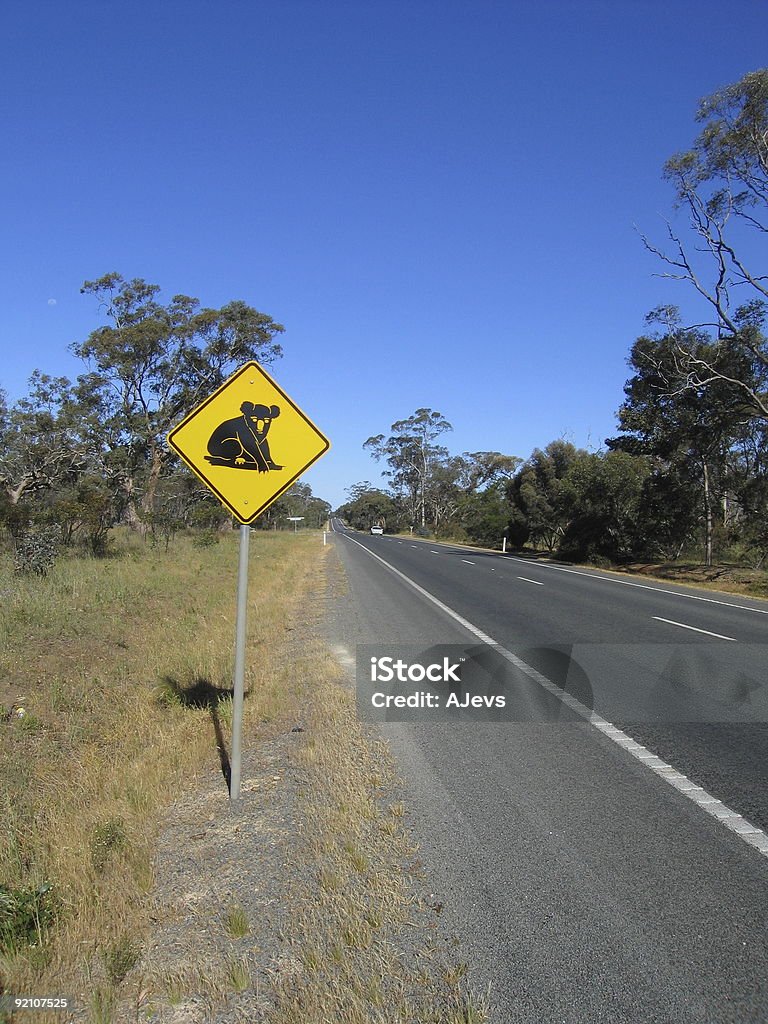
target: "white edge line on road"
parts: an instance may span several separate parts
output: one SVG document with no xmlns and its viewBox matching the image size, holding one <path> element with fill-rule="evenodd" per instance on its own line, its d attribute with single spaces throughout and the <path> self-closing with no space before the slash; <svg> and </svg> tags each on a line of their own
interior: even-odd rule
<svg viewBox="0 0 768 1024">
<path fill-rule="evenodd" d="M 768 614 L 768 608 L 765 609 L 739 605 L 734 603 L 670 590 L 624 580 L 620 580 L 568 568 L 561 566 L 557 566 L 542 562 L 538 562 L 536 567 L 549 569 L 582 576 L 600 581 L 644 589 L 657 593 L 661 593 L 688 599 L 695 600 L 762 614 Z M 511 560 L 531 564 L 525 559 L 520 559 L 513 556 L 505 556 Z"/>
<path fill-rule="evenodd" d="M 545 562 L 536 562 L 536 567 L 578 575 L 604 582 L 606 582 L 648 590 L 654 592 L 718 605 L 755 613 L 768 615 L 768 608 L 759 608 L 741 605 L 732 602 L 690 594 L 679 591 L 673 591 L 668 589 L 611 577 L 555 565 Z M 504 555 L 499 552 L 493 552 L 499 557 L 507 560 L 531 564 L 529 559 L 525 559 L 510 555 Z M 446 545 L 445 549 L 458 553 L 467 549 L 457 548 Z M 414 548 L 418 546 L 411 544 Z"/>
<path fill-rule="evenodd" d="M 472 561 L 464 559 L 461 560 L 461 561 L 467 564 L 474 565 L 476 565 L 476 563 Z"/>
<path fill-rule="evenodd" d="M 544 586 L 541 582 L 530 579 L 524 577 L 518 576 L 517 578 L 520 580 L 531 583 L 537 585 Z"/>
<path fill-rule="evenodd" d="M 381 563 L 390 571 L 427 599 L 479 640 L 491 647 L 512 664 L 637 760 L 651 769 L 654 773 L 764 856 L 768 857 L 768 835 L 710 794 L 617 727 L 589 709 L 485 633 L 392 565 L 347 534 L 343 535 Z"/>
<path fill-rule="evenodd" d="M 737 642 L 735 638 L 733 638 L 712 632 L 697 627 L 656 616 L 651 617 L 658 621 L 694 631 L 725 640 Z"/>
</svg>

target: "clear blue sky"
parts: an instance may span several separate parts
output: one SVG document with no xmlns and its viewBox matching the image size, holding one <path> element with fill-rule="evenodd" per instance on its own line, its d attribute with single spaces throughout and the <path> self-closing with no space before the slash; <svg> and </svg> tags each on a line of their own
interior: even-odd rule
<svg viewBox="0 0 768 1024">
<path fill-rule="evenodd" d="M 284 358 L 271 368 L 275 378 L 332 440 L 333 450 L 304 477 L 318 495 L 338 505 L 348 484 L 380 476 L 361 443 L 426 405 L 452 421 L 451 451 L 497 450 L 522 456 L 560 436 L 594 449 L 614 432 L 630 344 L 644 330 L 644 313 L 662 301 L 696 310 L 686 286 L 653 277 L 662 267 L 643 248 L 633 224 L 661 241 L 674 197 L 660 176 L 664 159 L 693 140 L 697 99 L 767 63 L 768 7 L 757 0 L 519 2 L 510 0 L 323 0 L 111 2 L 12 0 L 3 5 L 2 123 L 3 271 L 0 281 L 1 387 L 17 399 L 33 369 L 74 376 L 80 367 L 66 349 L 101 323 L 94 298 L 78 294 L 81 283 L 113 270 L 161 285 L 165 298 L 182 291 L 213 307 L 239 297 L 285 324 Z"/>
</svg>

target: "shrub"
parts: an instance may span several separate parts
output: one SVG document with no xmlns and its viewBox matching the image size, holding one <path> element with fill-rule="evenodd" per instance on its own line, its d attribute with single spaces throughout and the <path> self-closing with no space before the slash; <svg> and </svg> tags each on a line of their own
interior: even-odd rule
<svg viewBox="0 0 768 1024">
<path fill-rule="evenodd" d="M 61 532 L 59 526 L 32 526 L 17 537 L 15 545 L 14 570 L 19 574 L 45 576 L 53 565 L 59 553 L 61 541 Z"/>
<path fill-rule="evenodd" d="M 190 527 L 219 531 L 230 522 L 230 518 L 221 506 L 209 499 L 202 501 L 192 509 L 187 518 L 187 523 Z"/>
<path fill-rule="evenodd" d="M 4 493 L 0 492 L 0 524 L 5 527 L 13 538 L 18 538 L 23 532 L 29 528 L 31 521 L 31 512 L 29 506 L 22 503 L 12 504 Z"/>
<path fill-rule="evenodd" d="M 111 819 L 96 826 L 93 833 L 91 844 L 91 855 L 94 868 L 101 873 L 113 854 L 123 849 L 126 844 L 126 834 L 123 819 Z"/>
<path fill-rule="evenodd" d="M 140 956 L 140 950 L 131 940 L 128 936 L 122 936 L 101 953 L 107 976 L 111 984 L 120 984 L 134 966 L 138 963 Z"/>
<path fill-rule="evenodd" d="M 44 498 L 36 513 L 37 522 L 58 526 L 61 533 L 61 544 L 71 545 L 77 536 L 94 557 L 104 557 L 109 553 L 108 534 L 119 518 L 115 495 L 103 480 L 93 477 L 85 477 L 72 486 L 62 489 L 50 496 Z"/>
<path fill-rule="evenodd" d="M 193 545 L 198 548 L 205 548 L 213 546 L 219 543 L 221 537 L 217 529 L 204 529 L 195 533 L 192 540 Z"/>
<path fill-rule="evenodd" d="M 54 921 L 55 909 L 51 884 L 46 883 L 36 888 L 29 887 L 13 889 L 0 885 L 0 952 L 13 952 L 23 946 L 29 946 L 42 942 L 44 930 Z"/>
</svg>

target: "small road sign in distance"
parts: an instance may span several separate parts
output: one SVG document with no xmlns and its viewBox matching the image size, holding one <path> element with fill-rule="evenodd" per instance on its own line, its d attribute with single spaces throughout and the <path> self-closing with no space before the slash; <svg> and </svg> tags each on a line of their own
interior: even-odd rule
<svg viewBox="0 0 768 1024">
<path fill-rule="evenodd" d="M 331 447 L 329 441 L 298 406 L 256 362 L 247 362 L 168 434 L 168 443 L 207 487 L 216 495 L 242 525 L 250 524 Z"/>
</svg>

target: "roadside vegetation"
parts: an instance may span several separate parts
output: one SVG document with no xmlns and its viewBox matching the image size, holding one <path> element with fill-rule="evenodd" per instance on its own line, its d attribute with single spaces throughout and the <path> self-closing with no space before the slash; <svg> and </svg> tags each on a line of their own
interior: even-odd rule
<svg viewBox="0 0 768 1024">
<path fill-rule="evenodd" d="M 110 558 L 63 556 L 44 577 L 16 574 L 10 550 L 0 555 L 0 636 L 0 991 L 60 993 L 74 1001 L 77 1021 L 170 1020 L 181 1005 L 203 1006 L 206 1020 L 234 1004 L 253 1008 L 252 1020 L 368 1022 L 399 1021 L 481 1024 L 484 1005 L 464 992 L 463 969 L 451 945 L 441 944 L 414 882 L 419 871 L 386 749 L 368 739 L 356 718 L 353 693 L 320 638 L 328 553 L 316 531 L 253 533 L 244 730 L 250 759 L 243 799 L 246 804 L 261 775 L 269 782 L 269 805 L 297 832 L 287 856 L 271 863 L 262 850 L 264 836 L 238 827 L 228 810 L 225 777 L 231 720 L 230 687 L 237 549 L 235 533 L 210 543 L 203 534 L 178 536 L 167 549 L 124 530 L 111 540 Z M 223 834 L 183 881 L 191 893 L 202 887 L 198 871 L 225 882 L 220 899 L 173 909 L 157 879 L 156 846 L 168 810 L 177 800 L 190 800 L 201 787 L 216 797 L 216 821 L 194 815 L 190 847 L 200 840 L 200 825 Z M 267 885 L 293 967 L 280 973 L 263 949 L 264 914 L 248 902 Z M 227 864 L 251 869 L 258 884 L 246 885 L 223 876 Z M 282 764 L 278 743 L 293 743 Z M 157 932 L 170 927 L 173 942 Z"/>
<path fill-rule="evenodd" d="M 0 992 L 57 993 L 73 999 L 72 1021 L 170 1020 L 182 1004 L 208 1021 L 239 998 L 250 1019 L 357 1022 L 407 1021 L 479 1024 L 485 1017 L 482 1002 L 464 994 L 463 968 L 430 942 L 435 926 L 414 920 L 422 908 L 406 830 L 382 803 L 386 792 L 373 782 L 370 747 L 355 719 L 353 693 L 306 623 L 327 551 L 317 540 L 331 506 L 297 482 L 258 518 L 253 535 L 246 726 L 256 776 L 272 756 L 270 749 L 299 717 L 310 731 L 300 752 L 307 785 L 302 798 L 274 785 L 270 809 L 277 814 L 295 800 L 301 840 L 280 863 L 268 863 L 253 836 L 233 826 L 211 851 L 207 866 L 223 882 L 222 865 L 234 848 L 273 890 L 272 917 L 281 921 L 280 941 L 296 949 L 290 983 L 256 942 L 259 916 L 248 903 L 253 891 L 221 892 L 219 903 L 164 911 L 166 892 L 157 889 L 158 846 L 172 809 L 212 785 L 211 798 L 226 801 L 237 547 L 229 516 L 167 447 L 166 433 L 248 359 L 268 364 L 280 356 L 280 324 L 239 300 L 213 310 L 182 294 L 162 303 L 159 286 L 111 272 L 82 286 L 101 321 L 85 340 L 71 346 L 84 368 L 74 380 L 35 371 L 26 396 L 12 403 L 0 394 Z M 152 938 L 181 918 L 202 928 L 182 952 Z M 375 755 L 381 777 L 391 773 L 382 750 Z M 288 517 L 299 517 L 306 531 L 285 531 Z M 213 827 L 189 837 L 197 844 Z M 61 1020 L 42 1011 L 38 1020 Z"/>
<path fill-rule="evenodd" d="M 370 1024 L 408 1022 L 416 1024 L 482 1024 L 487 1018 L 488 1000 L 466 989 L 466 965 L 461 959 L 458 938 L 442 935 L 439 928 L 440 903 L 418 884 L 422 867 L 417 849 L 409 838 L 403 803 L 393 798 L 395 787 L 391 763 L 383 744 L 371 744 L 362 731 L 349 690 L 340 686 L 335 668 L 324 678 L 314 704 L 314 734 L 302 746 L 299 759 L 309 781 L 301 801 L 307 841 L 302 855 L 311 867 L 292 887 L 292 901 L 298 910 L 294 944 L 302 969 L 284 979 L 278 989 L 274 1022 L 281 1024 Z"/>
<path fill-rule="evenodd" d="M 232 536 L 204 546 L 191 537 L 178 538 L 168 551 L 125 533 L 115 539 L 110 559 L 63 557 L 44 578 L 16 574 L 8 551 L 0 559 L 0 637 L 0 822 L 0 976 L 4 989 L 14 992 L 61 992 L 89 1004 L 96 998 L 107 1000 L 139 957 L 153 883 L 152 855 L 159 813 L 173 795 L 194 784 L 195 776 L 229 722 L 231 665 L 237 549 Z M 291 610 L 290 588 L 302 558 L 293 535 L 259 534 L 252 557 L 260 579 L 251 602 L 250 648 L 264 650 Z"/>
<path fill-rule="evenodd" d="M 161 303 L 159 286 L 113 272 L 83 284 L 82 292 L 93 304 L 100 323 L 84 341 L 71 345 L 71 352 L 82 361 L 83 371 L 74 381 L 35 370 L 26 395 L 11 404 L 0 387 L 0 524 L 10 532 L 23 569 L 44 573 L 59 547 L 84 546 L 95 556 L 106 555 L 111 529 L 121 524 L 167 545 L 178 530 L 196 528 L 213 532 L 230 522 L 224 509 L 182 464 L 166 443 L 166 434 L 249 359 L 268 366 L 282 354 L 276 339 L 284 330 L 281 324 L 238 299 L 216 309 L 203 308 L 198 300 L 181 294 Z M 287 516 L 302 516 L 304 526 L 320 527 L 331 506 L 313 495 L 308 484 L 296 483 L 256 520 L 258 530 L 283 527 Z M 24 561 L 25 552 L 47 550 L 47 556 Z"/>
</svg>

